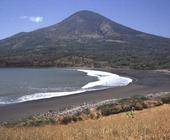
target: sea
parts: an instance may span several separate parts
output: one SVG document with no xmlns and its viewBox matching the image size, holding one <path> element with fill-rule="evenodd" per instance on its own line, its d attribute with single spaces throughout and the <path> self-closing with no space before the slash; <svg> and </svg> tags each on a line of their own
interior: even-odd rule
<svg viewBox="0 0 170 140">
<path fill-rule="evenodd" d="M 0 68 L 0 105 L 5 105 L 30 101 L 50 98 L 55 97 L 65 96 L 84 93 L 88 91 L 101 90 L 121 86 L 126 86 L 132 82 L 131 78 L 119 76 L 119 75 L 103 71 L 80 69 L 46 68 Z"/>
</svg>

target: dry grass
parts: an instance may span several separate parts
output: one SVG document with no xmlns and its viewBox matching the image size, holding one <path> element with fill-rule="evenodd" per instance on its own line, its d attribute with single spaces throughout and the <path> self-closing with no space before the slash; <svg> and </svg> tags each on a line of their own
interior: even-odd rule
<svg viewBox="0 0 170 140">
<path fill-rule="evenodd" d="M 50 125 L 38 127 L 33 127 L 11 128 L 0 128 L 0 140 L 170 140 L 170 105 L 162 105 L 162 106 L 135 112 L 134 118 L 130 118 L 124 113 L 119 114 L 101 118 L 97 120 L 88 120 L 72 124 L 66 125 Z"/>
</svg>

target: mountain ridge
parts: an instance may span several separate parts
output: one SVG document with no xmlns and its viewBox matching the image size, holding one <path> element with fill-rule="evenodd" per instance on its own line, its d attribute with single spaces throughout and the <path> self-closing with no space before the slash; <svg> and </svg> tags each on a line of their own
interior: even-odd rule
<svg viewBox="0 0 170 140">
<path fill-rule="evenodd" d="M 0 40 L 0 67 L 15 66 L 57 66 L 61 67 L 70 66 L 79 66 L 102 67 L 108 66 L 111 67 L 124 67 L 145 69 L 162 68 L 169 68 L 170 66 L 169 60 L 170 48 L 170 39 L 150 34 L 135 30 L 117 23 L 97 13 L 85 10 L 77 12 L 60 22 L 56 24 L 29 32 L 22 32 L 15 35 L 6 39 Z"/>
<path fill-rule="evenodd" d="M 93 13 L 103 17 L 107 19 L 107 20 L 111 20 L 110 21 L 115 23 L 116 24 L 120 24 L 118 25 L 124 26 L 132 30 L 146 34 L 151 35 L 156 37 L 160 37 L 168 39 L 170 39 L 169 37 L 167 37 L 163 36 L 150 33 L 146 33 L 143 31 L 139 31 L 141 30 L 134 29 L 131 27 L 129 27 L 125 25 L 118 23 L 106 17 L 104 17 L 104 16 L 92 11 L 86 10 L 82 10 L 75 12 L 75 13 L 70 15 L 70 16 L 63 20 L 59 21 L 59 22 L 52 25 L 50 25 L 46 27 L 39 28 L 32 31 L 24 32 L 20 32 L 10 36 L 3 39 L 0 39 L 0 41 L 3 40 L 13 37 L 17 35 L 22 34 L 34 32 L 39 30 L 49 28 L 54 26 L 58 26 L 57 25 L 62 23 L 64 21 L 71 17 L 76 15 L 79 14 L 84 13 L 82 14 L 87 13 Z"/>
</svg>

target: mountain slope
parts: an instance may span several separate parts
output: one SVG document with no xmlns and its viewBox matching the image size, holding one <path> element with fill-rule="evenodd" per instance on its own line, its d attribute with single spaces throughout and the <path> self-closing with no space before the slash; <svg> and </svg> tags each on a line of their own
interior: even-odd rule
<svg viewBox="0 0 170 140">
<path fill-rule="evenodd" d="M 91 11 L 79 11 L 61 22 L 52 26 L 26 33 L 24 32 L 17 34 L 11 37 L 0 41 L 0 66 L 59 66 L 61 67 L 66 66 L 80 66 L 101 67 L 105 66 L 118 67 L 126 67 L 143 69 L 160 68 L 170 68 L 170 39 L 144 33 L 124 26 L 112 21 L 111 20 Z"/>
</svg>

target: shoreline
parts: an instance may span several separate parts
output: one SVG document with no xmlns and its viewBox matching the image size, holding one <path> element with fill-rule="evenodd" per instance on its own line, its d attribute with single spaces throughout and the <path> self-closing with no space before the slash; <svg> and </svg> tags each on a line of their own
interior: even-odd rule
<svg viewBox="0 0 170 140">
<path fill-rule="evenodd" d="M 62 97 L 56 97 L 48 99 L 44 99 L 40 100 L 21 103 L 11 105 L 1 106 L 0 107 L 0 121 L 13 121 L 21 119 L 35 114 L 48 112 L 50 110 L 60 110 L 66 108 L 68 108 L 74 106 L 78 106 L 84 103 L 86 103 L 91 104 L 110 99 L 123 98 L 125 98 L 136 95 L 146 95 L 152 93 L 165 92 L 169 92 L 170 90 L 170 75 L 167 74 L 159 71 L 149 70 L 136 70 L 114 69 L 98 69 L 96 70 L 101 70 L 111 72 L 118 75 L 128 77 L 132 77 L 136 79 L 135 81 L 127 86 L 123 87 L 117 87 L 109 89 L 107 89 L 99 91 L 92 91 L 74 95 L 70 95 Z"/>
<path fill-rule="evenodd" d="M 158 93 L 152 94 L 152 93 L 145 96 L 138 96 L 140 97 L 136 96 L 127 98 L 111 99 L 105 100 L 92 104 L 84 104 L 77 106 L 75 106 L 69 109 L 69 108 L 65 110 L 58 112 L 53 112 L 51 109 L 50 111 L 45 113 L 46 115 L 46 113 L 50 113 L 51 112 L 56 114 L 57 115 L 70 116 L 71 114 L 71 116 L 81 112 L 86 109 L 92 109 L 106 105 L 116 104 L 121 101 L 126 100 L 126 101 L 131 100 L 136 100 L 134 99 L 139 100 L 137 99 L 142 100 L 149 100 L 154 101 L 159 99 L 164 98 L 167 96 L 169 99 L 170 93 L 170 92 L 160 92 L 162 93 Z M 163 103 L 159 105 L 161 105 L 166 104 L 162 102 Z M 39 115 L 43 115 L 45 114 L 41 114 Z M 157 106 L 152 106 L 155 107 Z M 143 99 L 144 98 L 146 99 Z"/>
<path fill-rule="evenodd" d="M 145 109 L 152 108 L 170 103 L 170 92 L 163 92 L 161 93 L 151 94 L 144 96 L 137 96 L 126 98 L 114 99 L 106 100 L 92 104 L 84 104 L 56 112 L 55 110 L 50 110 L 47 112 L 39 114 L 34 114 L 28 117 L 26 117 L 22 119 L 11 122 L 5 121 L 7 122 L 0 122 L 0 127 L 9 127 L 38 126 L 54 124 L 62 124 L 64 125 L 77 122 L 79 121 L 83 121 L 91 119 L 99 119 L 99 118 L 117 114 L 121 113 L 125 113 L 129 117 L 134 118 L 134 111 L 144 110 Z"/>
<path fill-rule="evenodd" d="M 52 98 L 65 96 L 77 94 L 85 93 L 85 92 L 98 91 L 111 88 L 114 87 L 119 87 L 126 86 L 131 83 L 132 83 L 133 80 L 131 78 L 123 77 L 119 75 L 114 74 L 109 72 L 96 70 L 79 69 L 75 69 L 63 69 L 66 70 L 70 70 L 80 72 L 86 74 L 86 76 L 93 77 L 94 77 L 97 79 L 89 82 L 80 87 L 80 89 L 69 91 L 55 91 L 49 92 L 51 91 L 42 92 L 38 92 L 31 94 L 27 95 L 23 95 L 14 100 L 8 101 L 9 100 L 5 101 L 1 100 L 0 102 L 0 106 L 5 105 L 3 106 L 9 105 L 31 101 L 35 101 L 43 99 L 47 99 Z"/>
</svg>

